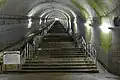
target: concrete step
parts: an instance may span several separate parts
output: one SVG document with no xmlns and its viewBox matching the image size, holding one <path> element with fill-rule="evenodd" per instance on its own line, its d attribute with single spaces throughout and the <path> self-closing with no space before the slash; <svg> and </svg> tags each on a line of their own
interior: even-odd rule
<svg viewBox="0 0 120 80">
<path fill-rule="evenodd" d="M 49 63 L 45 62 L 47 63 L 39 63 L 35 64 L 37 63 L 33 63 L 27 62 L 29 63 L 26 63 L 22 66 L 95 66 L 95 64 L 93 63 L 60 63 L 56 62 L 58 63 L 51 63 L 53 62 Z"/>
<path fill-rule="evenodd" d="M 75 40 L 70 36 L 61 36 L 59 35 L 55 36 L 57 35 L 54 35 L 50 36 L 46 36 L 43 38 L 43 42 L 58 42 L 56 41 L 61 42 L 73 42 Z"/>
<path fill-rule="evenodd" d="M 73 54 L 78 55 L 76 54 L 83 55 L 85 54 L 84 51 L 65 51 L 61 50 L 63 51 L 59 50 L 58 51 L 56 50 L 38 50 L 36 54 L 41 54 L 39 55 L 46 54 L 52 54 L 50 55 L 54 54 L 53 55 L 57 54 L 60 55 L 65 55 L 63 54 L 68 55 L 66 54 L 70 55 Z"/>
<path fill-rule="evenodd" d="M 64 69 L 66 70 L 62 69 L 64 70 L 60 69 L 62 70 L 56 69 L 57 70 L 47 69 L 49 70 L 43 69 L 45 70 L 42 69 L 40 70 L 23 70 L 19 71 L 21 73 L 39 73 L 44 72 L 44 73 L 48 72 L 46 73 L 51 72 L 49 73 L 54 72 L 68 73 L 74 73 L 72 72 L 77 73 L 98 73 L 100 71 L 97 69 Z M 18 72 L 18 71 L 6 71 L 9 72 Z"/>
<path fill-rule="evenodd" d="M 86 55 L 51 55 L 51 58 L 76 58 L 87 57 Z"/>
<path fill-rule="evenodd" d="M 75 47 L 75 43 L 73 42 L 43 42 L 41 43 L 40 43 L 39 47 L 42 48 L 65 48 L 68 47 L 66 48 Z"/>
<path fill-rule="evenodd" d="M 51 55 L 85 55 L 85 53 L 71 53 L 67 52 L 69 53 L 61 52 L 56 53 L 52 52 L 54 53 L 48 53 Z"/>
<path fill-rule="evenodd" d="M 49 57 L 45 58 L 39 57 L 41 58 L 29 58 L 25 60 L 56 60 L 54 61 L 59 60 L 64 60 L 68 61 L 77 60 L 88 60 L 88 59 L 84 57 L 78 58 L 51 58 Z"/>
<path fill-rule="evenodd" d="M 65 38 L 45 38 L 44 37 L 43 42 L 73 42 L 74 40 L 73 39 Z"/>
<path fill-rule="evenodd" d="M 46 33 L 48 34 L 44 36 L 47 37 L 73 37 L 67 34 L 69 33 Z"/>
<path fill-rule="evenodd" d="M 51 57 L 49 58 L 56 57 L 62 57 L 60 58 L 65 57 L 70 57 L 68 58 L 72 57 L 70 58 L 75 57 L 73 58 L 81 57 L 79 58 L 84 57 L 88 57 L 84 54 L 78 54 L 80 55 L 76 54 L 64 54 L 66 55 L 60 54 L 49 54 L 51 53 L 46 54 L 42 54 L 38 53 L 40 54 L 36 54 L 33 56 L 37 58 L 46 57 Z"/>
<path fill-rule="evenodd" d="M 26 60 L 26 63 L 30 63 L 28 62 L 33 63 L 93 63 L 93 61 L 83 60 Z"/>
<path fill-rule="evenodd" d="M 82 54 L 68 54 L 70 53 L 66 54 L 68 53 L 63 54 L 57 53 L 59 54 L 52 53 L 44 54 L 40 53 L 35 55 L 36 57 L 45 56 L 62 56 L 60 57 L 64 56 L 63 57 L 67 56 L 74 57 L 86 57 L 86 55 L 81 53 Z"/>
<path fill-rule="evenodd" d="M 83 53 L 67 53 L 57 52 L 59 53 L 51 52 L 53 53 L 48 53 L 44 54 L 40 53 L 37 55 L 46 55 L 59 56 L 78 56 L 76 55 L 81 56 L 85 56 L 87 54 Z"/>
<path fill-rule="evenodd" d="M 74 53 L 79 52 L 79 53 L 83 52 L 83 48 L 77 48 L 73 47 L 61 48 L 63 47 L 59 48 L 55 48 L 51 47 L 53 48 L 38 48 L 38 51 L 42 51 L 51 52 L 58 52 L 56 53 L 61 52 L 67 53 L 65 52 L 70 52 Z"/>
<path fill-rule="evenodd" d="M 61 58 L 62 59 L 67 58 L 71 59 L 69 58 L 88 58 L 85 56 L 74 56 L 76 57 L 68 56 L 63 57 L 65 56 L 52 56 L 49 58 Z"/>
<path fill-rule="evenodd" d="M 96 66 L 23 66 L 22 69 L 33 70 L 46 69 L 54 69 L 52 70 L 59 69 L 97 69 Z"/>
</svg>

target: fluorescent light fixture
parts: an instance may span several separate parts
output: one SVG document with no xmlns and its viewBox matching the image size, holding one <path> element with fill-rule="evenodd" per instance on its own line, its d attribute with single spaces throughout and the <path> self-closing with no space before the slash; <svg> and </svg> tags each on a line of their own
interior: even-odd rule
<svg viewBox="0 0 120 80">
<path fill-rule="evenodd" d="M 31 28 L 32 24 L 32 19 L 30 19 L 32 18 L 28 19 L 28 27 L 26 28 Z"/>
<path fill-rule="evenodd" d="M 89 20 L 85 23 L 84 24 L 86 28 L 87 26 L 87 29 L 91 29 L 91 25 L 90 27 L 91 21 Z"/>
<path fill-rule="evenodd" d="M 39 24 L 43 23 L 42 22 L 42 19 L 41 18 Z"/>
<path fill-rule="evenodd" d="M 100 27 L 101 30 L 105 33 L 109 33 L 110 31 L 109 26 L 110 28 L 110 24 L 107 23 L 103 23 Z"/>
<path fill-rule="evenodd" d="M 79 32 L 78 31 L 77 26 L 78 28 L 77 22 L 77 18 L 75 17 L 74 21 L 74 25 L 75 33 Z"/>
<path fill-rule="evenodd" d="M 55 21 L 58 21 L 59 19 L 60 18 L 55 18 Z"/>
<path fill-rule="evenodd" d="M 29 37 L 30 37 L 34 35 L 34 33 L 33 33 L 28 36 Z"/>
</svg>

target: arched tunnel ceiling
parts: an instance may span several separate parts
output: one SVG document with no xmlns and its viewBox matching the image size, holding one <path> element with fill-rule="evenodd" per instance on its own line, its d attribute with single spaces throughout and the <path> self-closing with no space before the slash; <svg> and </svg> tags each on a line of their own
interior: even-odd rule
<svg viewBox="0 0 120 80">
<path fill-rule="evenodd" d="M 89 17 L 94 16 L 96 16 L 97 13 L 97 16 L 103 16 L 108 14 L 111 13 L 118 7 L 119 7 L 120 2 L 118 1 L 120 0 L 0 0 L 0 14 L 4 14 L 19 15 L 27 15 L 35 6 L 45 4 L 43 3 L 47 3 L 52 4 L 54 2 L 58 4 L 59 6 L 59 4 L 63 4 L 65 8 L 66 7 L 67 7 L 71 9 L 78 14 L 81 14 L 86 17 L 86 15 L 90 14 L 89 15 Z M 56 8 L 58 6 L 51 5 Z M 42 7 L 41 8 L 42 11 L 42 8 L 46 9 L 43 7 Z M 47 8 L 50 6 L 45 7 Z"/>
<path fill-rule="evenodd" d="M 64 14 L 60 12 L 51 12 L 46 15 L 45 16 L 49 18 L 58 18 L 63 20 L 67 20 L 67 16 Z"/>
<path fill-rule="evenodd" d="M 46 3 L 44 4 L 38 5 L 32 9 L 29 13 L 29 15 L 33 15 L 37 16 L 41 15 L 45 12 L 50 11 L 55 11 L 56 9 L 61 10 L 64 12 L 65 12 L 71 16 L 72 18 L 73 14 L 71 13 L 72 10 L 71 9 L 63 5 L 54 3 L 50 4 L 51 3 Z M 71 10 L 71 11 L 70 11 L 70 10 Z"/>
</svg>

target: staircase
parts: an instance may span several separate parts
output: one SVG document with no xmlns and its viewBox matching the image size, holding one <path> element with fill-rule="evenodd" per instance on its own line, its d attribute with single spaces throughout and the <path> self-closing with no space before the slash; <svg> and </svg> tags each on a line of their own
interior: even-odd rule
<svg viewBox="0 0 120 80">
<path fill-rule="evenodd" d="M 89 73 L 97 73 L 99 72 L 97 68 L 95 63 L 91 60 L 88 60 L 83 48 L 79 48 L 75 45 L 74 38 L 73 40 L 72 36 L 68 35 L 66 31 L 62 25 L 58 22 L 56 22 L 53 27 L 49 30 L 47 35 L 43 38 L 42 43 L 39 44 L 39 48 L 37 50 L 35 54 L 34 52 L 34 57 L 32 54 L 30 58 L 27 58 L 26 62 L 22 66 L 21 72 L 72 72 Z"/>
</svg>

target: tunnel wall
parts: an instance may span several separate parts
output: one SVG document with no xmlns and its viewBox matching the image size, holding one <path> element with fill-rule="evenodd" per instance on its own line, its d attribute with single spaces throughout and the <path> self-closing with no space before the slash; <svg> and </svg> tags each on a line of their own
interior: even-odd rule
<svg viewBox="0 0 120 80">
<path fill-rule="evenodd" d="M 120 44 L 119 46 L 120 42 L 120 35 L 119 35 L 120 33 L 119 28 L 115 28 L 115 26 L 113 26 L 113 19 L 109 17 L 109 19 L 105 18 L 103 18 L 103 22 L 101 22 L 101 25 L 96 26 L 98 27 L 95 27 L 96 25 L 90 29 L 92 29 L 91 33 L 92 31 L 91 35 L 92 34 L 90 41 L 94 44 L 97 50 L 97 55 L 98 53 L 97 57 L 98 61 L 110 72 L 117 75 L 120 75 L 120 55 L 119 57 L 120 53 Z M 111 30 L 107 33 L 101 30 L 103 29 L 100 28 L 103 23 L 106 23 L 109 24 L 105 26 L 108 27 L 113 27 L 112 30 Z M 107 23 L 106 21 L 107 19 Z"/>
<path fill-rule="evenodd" d="M 81 36 L 85 37 L 85 31 L 84 22 L 86 21 L 82 20 L 79 16 L 77 20 L 77 24 L 78 28 L 77 26 L 78 30 L 78 34 Z"/>
<path fill-rule="evenodd" d="M 0 43 L 0 49 L 5 47 L 21 39 L 21 38 L 29 36 L 29 34 L 30 34 L 34 31 L 38 29 L 40 27 L 39 22 L 40 21 L 35 21 L 37 22 L 33 22 L 30 28 L 28 28 L 28 23 L 15 24 L 5 25 L 7 24 L 3 25 L 0 25 L 0 38 L 1 36 Z"/>
</svg>

